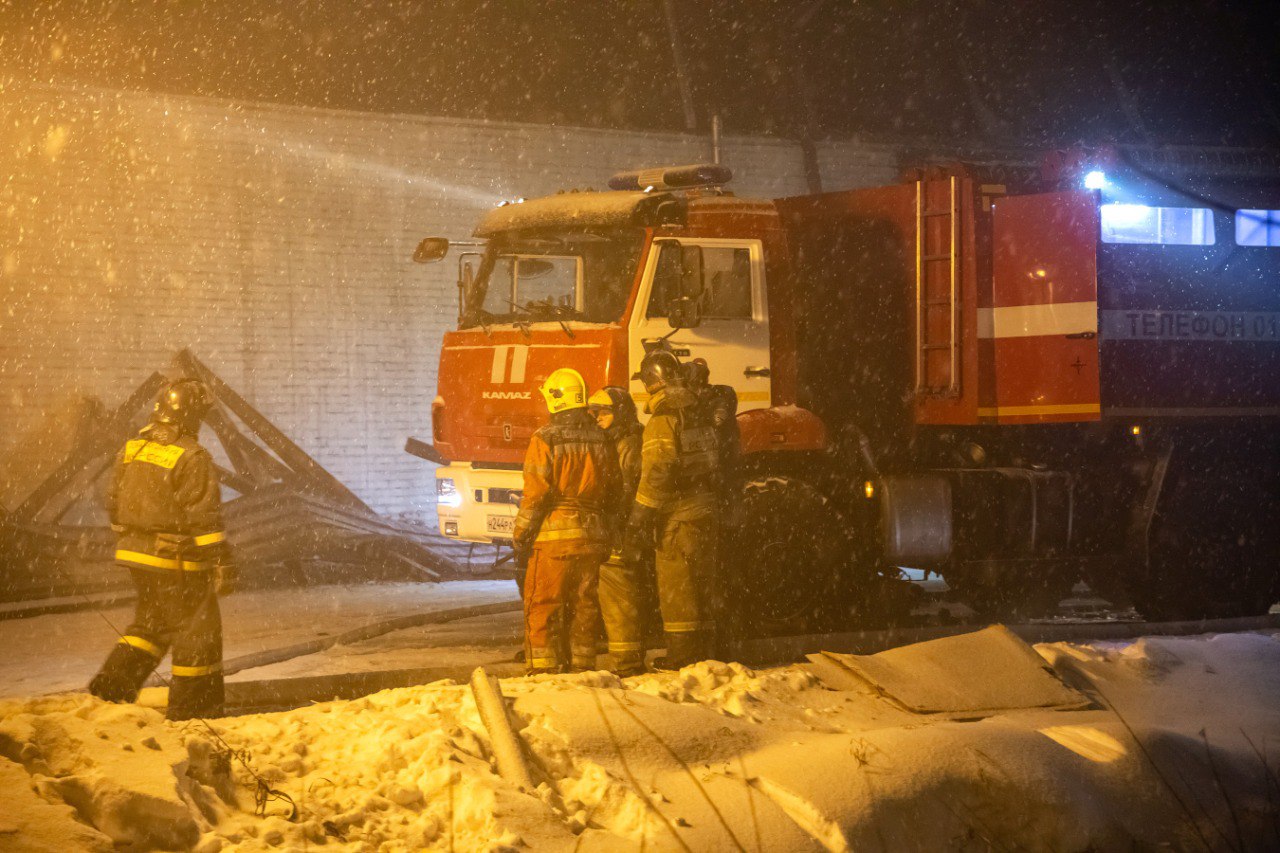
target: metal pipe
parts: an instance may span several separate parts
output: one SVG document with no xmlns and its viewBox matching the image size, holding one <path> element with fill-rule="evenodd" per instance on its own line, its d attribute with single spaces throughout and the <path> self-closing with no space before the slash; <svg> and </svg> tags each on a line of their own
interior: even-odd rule
<svg viewBox="0 0 1280 853">
<path fill-rule="evenodd" d="M 959 348 L 958 331 L 959 301 L 958 297 L 959 283 L 959 207 L 957 177 L 953 175 L 950 180 L 950 217 L 951 221 L 950 296 L 951 301 L 950 332 L 950 361 L 949 392 L 954 395 L 959 392 Z"/>
<path fill-rule="evenodd" d="M 717 113 L 712 116 L 711 130 L 712 152 L 712 162 L 718 166 L 721 162 L 721 133 L 722 131 L 720 115 Z"/>
<path fill-rule="evenodd" d="M 691 132 L 696 131 L 696 115 L 682 48 L 677 33 L 674 0 L 664 0 L 663 4 L 666 23 L 673 59 L 674 66 L 684 114 L 686 129 Z"/>
<path fill-rule="evenodd" d="M 524 745 L 512 724 L 498 679 L 488 675 L 482 666 L 472 672 L 470 685 L 479 715 L 490 737 L 490 746 L 500 776 L 528 794 L 534 794 L 535 787 L 524 752 Z"/>
<path fill-rule="evenodd" d="M 924 223 L 923 208 L 924 182 L 917 179 L 916 186 L 916 346 L 916 378 L 915 387 L 917 392 L 924 391 L 924 373 L 926 354 L 924 347 L 924 325 L 925 319 L 923 265 L 924 241 Z"/>
</svg>

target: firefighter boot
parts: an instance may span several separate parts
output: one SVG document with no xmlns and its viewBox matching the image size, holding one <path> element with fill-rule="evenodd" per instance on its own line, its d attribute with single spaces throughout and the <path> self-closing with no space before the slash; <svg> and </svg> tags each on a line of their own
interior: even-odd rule
<svg viewBox="0 0 1280 853">
<path fill-rule="evenodd" d="M 642 651 L 615 651 L 612 653 L 614 660 L 614 665 L 611 670 L 618 677 L 624 678 L 646 673 L 644 661 L 644 655 Z"/>
<path fill-rule="evenodd" d="M 652 661 L 655 670 L 677 670 L 702 660 L 702 644 L 699 632 L 669 632 L 665 633 L 666 641 L 666 654 Z"/>
<path fill-rule="evenodd" d="M 109 702 L 126 703 L 135 701 L 143 683 L 156 666 L 157 661 L 150 653 L 131 645 L 120 643 L 114 647 L 98 673 L 94 676 L 89 685 L 89 690 L 92 695 Z"/>
<path fill-rule="evenodd" d="M 577 673 L 593 671 L 597 669 L 596 662 L 597 655 L 595 647 L 586 647 L 575 644 L 571 650 L 571 660 L 569 671 Z"/>
<path fill-rule="evenodd" d="M 169 698 L 166 718 L 172 721 L 180 721 L 195 718 L 216 718 L 224 715 L 224 692 L 223 673 L 219 670 L 211 673 L 189 676 L 174 674 L 169 692 Z"/>
</svg>

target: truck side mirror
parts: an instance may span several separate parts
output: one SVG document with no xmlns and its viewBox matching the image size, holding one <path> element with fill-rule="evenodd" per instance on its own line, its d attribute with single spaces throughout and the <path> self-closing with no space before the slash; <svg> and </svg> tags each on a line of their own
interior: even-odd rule
<svg viewBox="0 0 1280 853">
<path fill-rule="evenodd" d="M 460 260 L 460 267 L 457 285 L 458 291 L 458 325 L 461 326 L 466 315 L 466 297 L 471 288 L 473 280 L 472 264 L 465 262 L 465 255 Z"/>
<path fill-rule="evenodd" d="M 681 245 L 681 271 L 679 295 L 668 304 L 668 322 L 673 329 L 691 329 L 700 325 L 701 317 L 701 304 L 704 286 L 703 277 L 703 258 L 701 246 Z"/>
<path fill-rule="evenodd" d="M 439 237 L 427 237 L 422 240 L 415 249 L 412 260 L 417 263 L 430 263 L 443 259 L 448 251 L 449 247 L 449 242 L 447 238 Z"/>
</svg>

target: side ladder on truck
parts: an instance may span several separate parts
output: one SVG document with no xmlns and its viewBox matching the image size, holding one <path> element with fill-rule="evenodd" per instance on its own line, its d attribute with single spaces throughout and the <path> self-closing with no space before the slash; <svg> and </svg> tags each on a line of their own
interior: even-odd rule
<svg viewBox="0 0 1280 853">
<path fill-rule="evenodd" d="M 960 256 L 960 226 L 958 178 L 953 175 L 948 178 L 916 181 L 916 353 L 915 390 L 917 395 L 956 396 L 960 393 Z"/>
</svg>

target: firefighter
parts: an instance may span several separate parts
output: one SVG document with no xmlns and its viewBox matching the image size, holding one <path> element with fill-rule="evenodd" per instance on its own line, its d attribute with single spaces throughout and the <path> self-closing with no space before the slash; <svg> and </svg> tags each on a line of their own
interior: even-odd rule
<svg viewBox="0 0 1280 853">
<path fill-rule="evenodd" d="M 715 594 L 716 511 L 719 476 L 715 433 L 695 395 L 684 385 L 681 365 L 671 352 L 657 349 L 644 357 L 639 376 L 650 396 L 646 409 L 652 414 L 643 432 L 641 475 L 626 531 L 624 556 L 636 560 L 647 546 L 654 545 L 658 592 L 668 655 L 653 664 L 660 668 L 675 669 L 708 656 L 714 625 L 712 610 Z"/>
<path fill-rule="evenodd" d="M 172 675 L 167 714 L 169 720 L 222 716 L 224 703 L 221 620 L 217 596 L 232 591 L 237 573 L 223 529 L 219 485 L 211 456 L 198 442 L 199 425 L 213 402 L 207 389 L 198 381 L 185 379 L 169 384 L 157 396 L 149 422 L 117 455 L 105 503 L 117 538 L 116 563 L 130 570 L 137 593 L 136 615 L 90 684 L 91 694 L 112 702 L 133 702 L 146 678 L 172 648 Z"/>
<path fill-rule="evenodd" d="M 737 394 L 734 388 L 728 385 L 710 384 L 709 367 L 705 359 L 695 358 L 686 367 L 686 376 L 690 388 L 698 398 L 706 416 L 716 432 L 722 490 L 720 504 L 720 518 L 722 529 L 735 529 L 741 524 L 740 515 L 741 484 L 739 474 L 741 443 L 740 429 L 737 420 Z"/>
<path fill-rule="evenodd" d="M 615 550 L 600 568 L 599 585 L 599 601 L 615 673 L 624 677 L 644 673 L 644 622 L 649 554 L 641 555 L 638 561 L 623 561 L 621 550 Z M 612 443 L 619 464 L 622 486 L 617 528 L 622 528 L 623 512 L 632 504 L 641 472 L 642 428 L 638 420 L 635 404 L 627 390 L 617 386 L 609 386 L 593 393 L 587 402 L 589 410 Z"/>
<path fill-rule="evenodd" d="M 743 485 L 740 466 L 741 436 L 737 416 L 737 394 L 733 386 L 710 383 L 710 371 L 705 359 L 695 358 L 685 366 L 687 382 L 698 398 L 705 417 L 709 420 L 716 434 L 720 479 L 717 512 L 719 524 L 718 558 L 721 562 L 730 554 L 743 522 Z M 728 592 L 722 581 L 714 607 L 719 635 L 717 639 L 722 646 L 732 640 L 732 635 L 744 629 L 731 615 L 724 597 Z M 716 575 L 722 579 L 728 576 L 722 563 Z"/>
<path fill-rule="evenodd" d="M 517 563 L 528 567 L 523 592 L 525 623 L 525 669 L 531 674 L 594 669 L 599 625 L 598 579 L 600 566 L 610 553 L 609 518 L 619 512 L 621 485 L 617 459 L 608 439 L 587 411 L 587 390 L 583 378 L 574 369 L 562 368 L 552 372 L 540 389 L 550 414 L 550 422 L 535 431 L 525 457 L 523 494 L 512 537 Z"/>
</svg>

